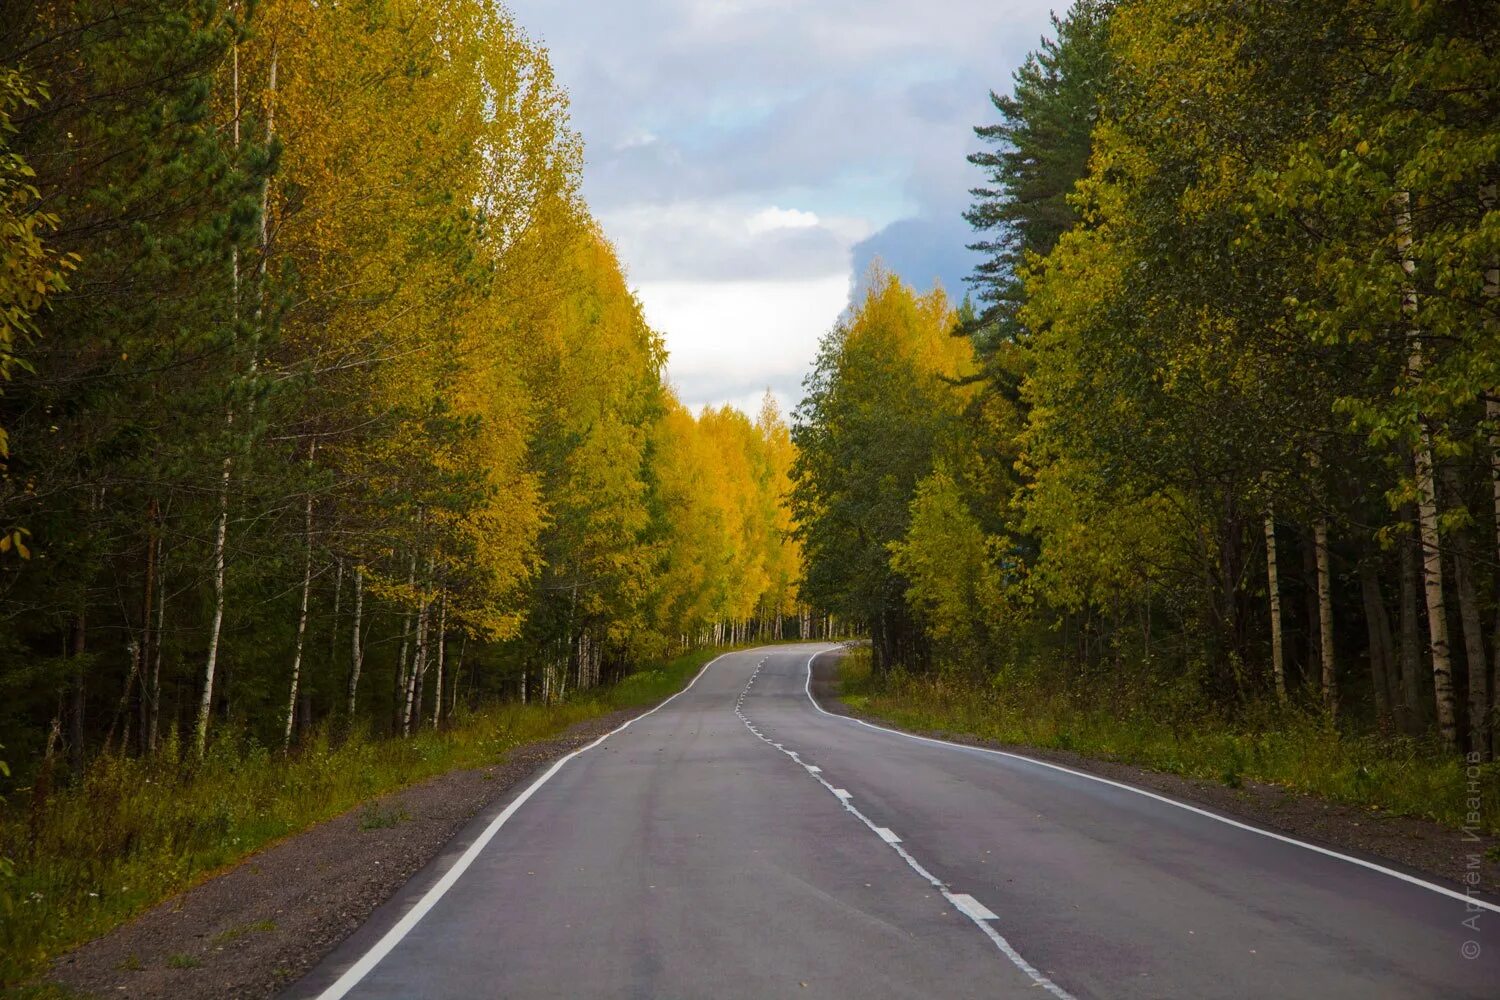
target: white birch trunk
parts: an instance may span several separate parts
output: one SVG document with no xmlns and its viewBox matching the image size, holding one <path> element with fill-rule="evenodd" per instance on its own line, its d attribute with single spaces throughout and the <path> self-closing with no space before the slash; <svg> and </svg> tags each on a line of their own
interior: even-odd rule
<svg viewBox="0 0 1500 1000">
<path fill-rule="evenodd" d="M 415 709 L 413 703 L 421 675 L 425 669 L 426 648 L 429 602 L 423 601 L 418 609 L 413 665 L 408 677 L 402 721 L 402 735 L 409 737 Z"/>
<path fill-rule="evenodd" d="M 259 319 L 264 306 L 264 281 L 268 265 L 269 239 L 269 199 L 270 187 L 269 178 L 265 178 L 261 184 L 260 257 L 258 268 L 259 297 L 257 303 L 257 318 Z M 278 66 L 279 59 L 277 47 L 273 41 L 269 71 L 265 138 L 268 145 L 274 136 L 274 121 L 276 106 Z"/>
<path fill-rule="evenodd" d="M 446 593 L 440 596 L 440 609 L 438 627 L 436 657 L 434 712 L 432 716 L 432 725 L 434 729 L 438 728 L 442 715 L 444 684 L 445 637 L 446 627 Z"/>
<path fill-rule="evenodd" d="M 211 622 L 203 684 L 195 730 L 194 745 L 197 756 L 201 757 L 204 753 L 211 710 L 220 639 L 225 608 L 225 579 L 228 502 L 232 463 L 232 459 L 226 455 L 222 463 L 219 497 L 219 512 L 216 525 L 213 555 L 214 571 L 214 610 Z M 232 412 L 228 420 L 232 422 Z"/>
<path fill-rule="evenodd" d="M 195 731 L 195 751 L 200 758 L 205 749 L 225 606 L 225 553 L 227 542 L 228 501 L 233 461 L 231 454 L 226 454 L 222 462 L 219 498 L 219 515 L 215 531 L 214 560 L 215 607 L 210 629 L 209 646 L 205 664 L 203 688 Z M 232 143 L 236 154 L 241 149 L 241 110 L 239 53 L 237 40 L 232 49 Z M 268 213 L 269 183 L 264 181 L 262 188 L 259 277 L 262 287 L 264 282 L 269 233 L 267 217 Z M 270 68 L 266 138 L 268 143 L 274 135 L 274 114 L 278 59 L 273 46 Z M 239 252 L 236 246 L 231 248 L 232 320 L 237 325 L 239 317 Z M 226 410 L 226 430 L 232 435 L 234 412 L 232 403 Z M 256 316 L 258 322 L 262 314 L 263 287 L 257 301 Z M 253 374 L 258 364 L 256 352 L 252 346 L 250 369 Z"/>
<path fill-rule="evenodd" d="M 1268 510 L 1264 523 L 1264 528 L 1267 556 L 1268 591 L 1269 595 L 1273 678 L 1278 701 L 1284 703 L 1287 696 L 1285 681 L 1282 613 L 1277 558 L 1277 547 L 1274 514 Z"/>
<path fill-rule="evenodd" d="M 1458 745 L 1455 701 L 1443 582 L 1435 479 L 1429 432 L 1425 422 L 1421 422 L 1414 458 L 1419 526 L 1422 543 L 1422 565 L 1432 661 L 1436 710 L 1440 734 L 1449 749 L 1456 750 Z M 1415 262 L 1411 255 L 1413 239 L 1409 192 L 1400 192 L 1396 198 L 1396 236 L 1404 278 L 1402 293 L 1402 309 L 1407 319 L 1408 377 L 1415 384 L 1421 383 L 1425 362 L 1420 334 L 1416 326 L 1417 296 L 1414 282 Z"/>
<path fill-rule="evenodd" d="M 578 644 L 578 672 L 577 689 L 586 690 L 590 685 L 589 674 L 590 662 L 590 650 L 589 633 L 585 630 L 580 636 Z"/>
<path fill-rule="evenodd" d="M 1314 527 L 1314 544 L 1317 569 L 1317 590 L 1318 594 L 1322 697 L 1324 708 L 1331 718 L 1337 714 L 1337 682 L 1331 597 L 1331 574 L 1328 544 L 1329 523 L 1327 517 L 1319 516 Z"/>
<path fill-rule="evenodd" d="M 347 715 L 352 724 L 356 711 L 358 685 L 362 668 L 362 648 L 360 632 L 362 621 L 363 599 L 363 578 L 362 567 L 356 565 L 354 579 L 354 608 L 352 634 L 351 669 L 347 697 Z"/>
<path fill-rule="evenodd" d="M 232 457 L 227 453 L 222 461 L 219 495 L 219 511 L 216 525 L 213 555 L 215 603 L 211 622 L 200 703 L 195 729 L 194 744 L 196 755 L 201 757 L 205 751 L 224 611 L 225 589 L 225 553 L 227 537 L 228 500 L 232 469 Z M 239 57 L 237 40 L 232 48 L 231 72 L 232 76 L 232 134 L 233 148 L 237 154 L 241 145 Z M 231 247 L 232 300 L 231 305 L 232 321 L 237 327 L 239 312 L 239 259 L 238 246 Z M 226 412 L 226 431 L 232 434 L 234 412 L 232 402 Z"/>
<path fill-rule="evenodd" d="M 312 555 L 312 536 L 314 503 L 310 491 L 305 498 L 305 543 L 304 576 L 302 586 L 299 615 L 289 689 L 289 698 L 283 740 L 283 752 L 289 749 L 296 712 L 296 705 L 299 686 L 310 600 Z M 315 438 L 309 447 L 309 466 L 314 459 L 317 443 Z"/>
<path fill-rule="evenodd" d="M 402 637 L 398 655 L 395 695 L 396 705 L 393 714 L 393 730 L 400 727 L 401 721 L 399 717 L 401 710 L 408 679 L 408 665 L 407 656 L 410 642 L 413 614 L 409 608 L 403 616 Z M 416 554 L 413 553 L 410 560 L 407 587 L 409 592 L 414 587 Z"/>
</svg>

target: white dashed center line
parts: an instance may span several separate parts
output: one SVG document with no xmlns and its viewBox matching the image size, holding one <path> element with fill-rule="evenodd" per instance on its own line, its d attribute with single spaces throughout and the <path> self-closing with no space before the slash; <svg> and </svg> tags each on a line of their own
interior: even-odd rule
<svg viewBox="0 0 1500 1000">
<path fill-rule="evenodd" d="M 836 787 L 823 777 L 821 768 L 801 761 L 797 753 L 763 735 L 743 712 L 743 702 L 767 660 L 762 659 L 737 700 L 735 713 L 750 732 L 763 742 L 799 763 L 810 776 L 839 799 L 846 810 L 852 814 L 902 857 L 909 866 L 932 886 L 959 912 L 970 919 L 1012 963 L 1038 986 L 1060 1000 L 1076 1000 L 1068 992 L 1026 961 L 992 925 L 999 917 L 969 894 L 952 893 L 948 886 L 921 865 L 902 845 L 901 839 L 890 829 L 878 825 L 853 805 L 852 795 L 848 790 Z"/>
</svg>

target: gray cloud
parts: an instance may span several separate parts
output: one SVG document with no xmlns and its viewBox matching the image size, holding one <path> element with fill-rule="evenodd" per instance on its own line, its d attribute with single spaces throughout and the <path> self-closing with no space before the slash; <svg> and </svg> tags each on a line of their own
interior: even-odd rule
<svg viewBox="0 0 1500 1000">
<path fill-rule="evenodd" d="M 599 209 L 638 201 L 717 196 L 825 183 L 852 166 L 891 165 L 907 167 L 940 160 L 958 151 L 952 173 L 966 170 L 961 157 L 971 126 L 987 117 L 986 91 L 1007 85 L 1009 74 L 1047 25 L 1048 0 L 817 0 L 632 0 L 521 0 L 512 4 L 526 29 L 550 47 L 560 78 L 574 96 L 574 118 L 589 144 L 588 194 Z M 648 132 L 659 137 L 653 144 L 631 144 Z"/>
<path fill-rule="evenodd" d="M 964 248 L 973 235 L 957 215 L 950 219 L 921 217 L 898 220 L 853 246 L 852 260 L 856 281 L 850 300 L 857 303 L 866 291 L 870 265 L 878 259 L 884 267 L 893 272 L 921 291 L 929 290 L 934 282 L 940 283 L 951 300 L 956 303 L 962 300 L 967 290 L 965 280 L 977 261 L 976 255 Z"/>
</svg>

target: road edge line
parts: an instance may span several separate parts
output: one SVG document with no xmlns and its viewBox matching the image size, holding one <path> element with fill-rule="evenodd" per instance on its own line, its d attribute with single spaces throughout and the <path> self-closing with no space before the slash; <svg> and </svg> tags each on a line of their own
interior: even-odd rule
<svg viewBox="0 0 1500 1000">
<path fill-rule="evenodd" d="M 1203 808 L 1142 788 L 1017 753 L 927 737 L 871 723 L 853 716 L 830 712 L 821 706 L 811 692 L 812 663 L 818 657 L 837 650 L 830 648 L 814 654 L 808 659 L 804 690 L 809 701 L 817 711 L 828 717 L 856 723 L 870 729 L 938 746 L 1014 759 L 1128 791 L 1227 825 L 1362 867 L 1474 906 L 1500 913 L 1500 905 L 1379 864 L 1231 818 Z"/>
<path fill-rule="evenodd" d="M 451 888 L 516 811 L 569 761 L 664 707 L 676 698 L 691 689 L 710 667 L 725 657 L 741 650 L 731 650 L 720 654 L 706 663 L 687 685 L 647 711 L 635 716 L 591 742 L 559 759 L 505 807 L 453 864 L 381 938 L 367 950 L 331 985 L 316 995 L 316 1000 L 340 1000 L 382 961 Z"/>
</svg>

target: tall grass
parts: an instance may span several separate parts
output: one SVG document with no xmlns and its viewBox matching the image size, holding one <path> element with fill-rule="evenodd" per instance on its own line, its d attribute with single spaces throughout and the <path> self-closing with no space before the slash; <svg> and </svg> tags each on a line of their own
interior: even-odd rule
<svg viewBox="0 0 1500 1000">
<path fill-rule="evenodd" d="M 141 758 L 107 754 L 93 761 L 80 782 L 40 802 L 18 796 L 0 811 L 0 899 L 0 986 L 18 984 L 42 971 L 50 959 L 71 946 L 101 934 L 148 907 L 280 837 L 299 831 L 380 795 L 446 771 L 493 764 L 517 746 L 554 737 L 572 724 L 616 710 L 646 705 L 679 690 L 716 651 L 699 651 L 550 706 L 505 704 L 464 715 L 440 732 L 425 727 L 409 739 L 372 739 L 360 732 L 336 744 L 323 730 L 291 758 L 230 734 L 215 739 L 201 762 L 190 762 L 173 736 L 156 756 Z"/>
<path fill-rule="evenodd" d="M 973 736 L 1002 743 L 1069 751 L 1236 786 L 1248 778 L 1344 803 L 1429 819 L 1457 828 L 1465 826 L 1470 790 L 1464 760 L 1441 752 L 1434 743 L 1400 736 L 1342 731 L 1317 712 L 1269 705 L 1254 706 L 1229 718 L 1171 694 L 1121 696 L 1119 691 L 1059 690 L 1018 676 L 998 675 L 987 682 L 962 675 L 913 675 L 897 672 L 878 678 L 871 673 L 868 650 L 854 650 L 840 662 L 841 696 L 852 708 L 908 729 Z M 1477 767 L 1479 799 L 1500 804 L 1500 764 Z M 1485 832 L 1500 833 L 1500 810 L 1488 809 L 1482 817 Z"/>
</svg>

